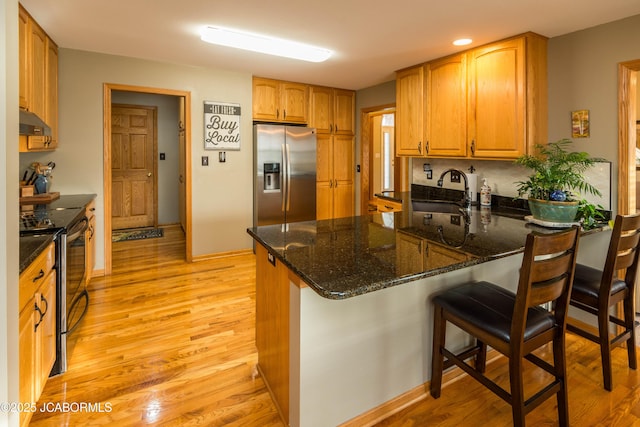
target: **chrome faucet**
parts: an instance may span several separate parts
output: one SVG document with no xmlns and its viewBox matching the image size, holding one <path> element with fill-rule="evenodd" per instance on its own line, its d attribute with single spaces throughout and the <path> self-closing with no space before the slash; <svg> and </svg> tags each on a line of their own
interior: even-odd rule
<svg viewBox="0 0 640 427">
<path fill-rule="evenodd" d="M 444 171 L 441 175 L 437 182 L 437 187 L 443 187 L 443 180 L 444 176 L 448 173 L 456 172 L 461 175 L 464 180 L 464 195 L 461 201 L 465 209 L 470 208 L 471 203 L 471 199 L 469 195 L 468 179 L 466 175 L 463 171 L 457 169 L 451 168 Z"/>
</svg>

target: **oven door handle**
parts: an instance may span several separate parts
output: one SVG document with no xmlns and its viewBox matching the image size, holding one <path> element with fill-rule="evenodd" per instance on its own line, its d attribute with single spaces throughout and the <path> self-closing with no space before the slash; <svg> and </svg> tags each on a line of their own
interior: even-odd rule
<svg viewBox="0 0 640 427">
<path fill-rule="evenodd" d="M 84 234 L 88 227 L 88 220 L 85 216 L 68 231 L 67 240 L 68 242 L 76 239 Z"/>
</svg>

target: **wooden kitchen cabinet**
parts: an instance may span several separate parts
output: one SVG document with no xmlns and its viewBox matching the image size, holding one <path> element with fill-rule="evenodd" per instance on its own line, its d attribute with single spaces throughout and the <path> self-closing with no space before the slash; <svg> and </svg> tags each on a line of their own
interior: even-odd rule
<svg viewBox="0 0 640 427">
<path fill-rule="evenodd" d="M 355 92 L 350 90 L 339 89 L 327 87 L 311 86 L 309 90 L 309 126 L 316 129 L 317 133 L 331 133 L 337 135 L 354 135 L 355 131 L 355 115 L 354 111 L 355 103 Z"/>
<path fill-rule="evenodd" d="M 58 47 L 54 42 L 22 6 L 19 6 L 19 98 L 20 108 L 32 112 L 42 119 L 51 129 L 51 136 L 30 136 L 20 135 L 19 150 L 23 152 L 32 151 L 47 151 L 57 148 L 58 142 Z"/>
<path fill-rule="evenodd" d="M 398 230 L 396 233 L 396 265 L 397 273 L 402 275 L 419 273 L 428 270 L 436 269 L 467 261 L 471 258 L 464 252 L 447 246 L 443 244 L 439 244 L 427 239 L 418 237 L 418 236 Z"/>
<path fill-rule="evenodd" d="M 425 155 L 425 150 L 423 142 L 424 106 L 424 69 L 423 65 L 413 67 L 396 72 L 396 134 L 395 143 L 397 156 L 421 157 Z"/>
<path fill-rule="evenodd" d="M 465 54 L 458 54 L 430 62 L 425 65 L 425 138 L 425 152 L 427 156 L 460 157 L 467 156 L 467 63 Z"/>
<path fill-rule="evenodd" d="M 427 240 L 416 236 L 412 234 L 403 232 L 402 230 L 397 230 L 396 235 L 396 274 L 401 275 L 416 274 L 426 270 L 427 262 Z"/>
<path fill-rule="evenodd" d="M 308 86 L 305 84 L 282 81 L 258 77 L 253 77 L 253 120 L 260 121 L 290 123 L 299 123 L 306 124 L 308 119 Z"/>
<path fill-rule="evenodd" d="M 355 211 L 354 182 L 354 137 L 350 135 L 338 135 L 317 133 L 317 194 L 317 220 L 347 217 L 353 216 Z"/>
<path fill-rule="evenodd" d="M 267 384 L 280 413 L 288 423 L 289 413 L 289 324 L 289 289 L 288 268 L 271 254 L 260 244 L 256 244 L 256 345 L 258 352 L 258 367 Z"/>
<path fill-rule="evenodd" d="M 88 285 L 92 277 L 95 264 L 95 252 L 96 248 L 95 235 L 96 226 L 95 205 L 95 200 L 92 200 L 86 207 L 86 216 L 88 220 L 88 227 L 85 233 L 85 264 L 86 262 L 85 269 L 86 274 L 85 279 L 85 283 Z"/>
<path fill-rule="evenodd" d="M 41 394 L 56 358 L 56 276 L 54 268 L 54 243 L 52 243 L 20 274 L 19 285 L 19 303 L 20 307 L 19 324 L 19 369 L 20 385 L 19 392 L 20 402 L 25 403 L 37 402 Z M 20 426 L 27 426 L 33 413 L 24 410 L 20 415 Z"/>
<path fill-rule="evenodd" d="M 546 38 L 533 33 L 527 33 L 397 72 L 397 156 L 497 159 L 514 159 L 523 154 L 532 153 L 536 144 L 545 144 L 547 136 L 547 81 Z M 415 141 L 424 141 L 422 151 L 419 143 L 416 147 Z"/>
<path fill-rule="evenodd" d="M 379 212 L 402 212 L 402 203 L 376 197 L 376 210 Z"/>
<path fill-rule="evenodd" d="M 534 153 L 534 144 L 546 144 L 547 132 L 547 38 L 528 32 L 527 34 L 474 49 L 469 53 L 469 96 L 467 120 L 469 147 L 471 156 L 478 158 L 514 159 L 523 154 Z"/>
</svg>

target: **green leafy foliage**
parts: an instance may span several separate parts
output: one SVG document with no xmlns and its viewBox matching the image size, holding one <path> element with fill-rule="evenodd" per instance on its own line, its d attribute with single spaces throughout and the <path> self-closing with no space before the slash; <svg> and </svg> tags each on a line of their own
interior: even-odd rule
<svg viewBox="0 0 640 427">
<path fill-rule="evenodd" d="M 544 200 L 550 200 L 551 193 L 558 190 L 565 193 L 567 201 L 573 201 L 577 195 L 572 192 L 600 195 L 599 190 L 585 180 L 583 173 L 597 162 L 606 160 L 599 158 L 591 158 L 587 152 L 574 152 L 568 151 L 568 146 L 573 142 L 567 138 L 545 145 L 537 144 L 535 147 L 537 151 L 536 155 L 524 155 L 517 158 L 514 162 L 533 170 L 527 180 L 517 182 L 518 196 L 520 197 L 526 194 L 533 198 Z"/>
</svg>

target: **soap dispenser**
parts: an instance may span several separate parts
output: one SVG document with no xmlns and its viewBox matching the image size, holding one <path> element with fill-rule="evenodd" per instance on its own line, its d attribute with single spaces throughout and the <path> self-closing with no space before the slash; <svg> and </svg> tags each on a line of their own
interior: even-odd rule
<svg viewBox="0 0 640 427">
<path fill-rule="evenodd" d="M 480 202 L 481 206 L 491 206 L 491 187 L 488 185 L 486 177 L 483 180 L 483 185 L 481 186 L 480 197 Z"/>
</svg>

